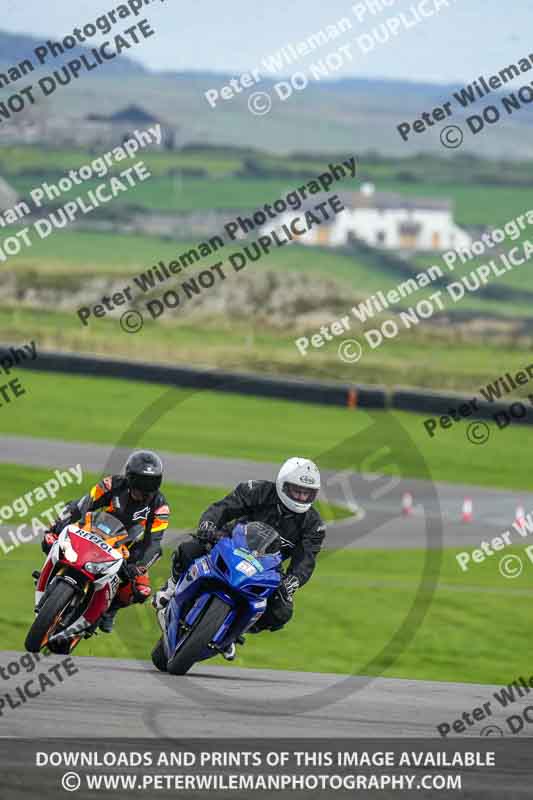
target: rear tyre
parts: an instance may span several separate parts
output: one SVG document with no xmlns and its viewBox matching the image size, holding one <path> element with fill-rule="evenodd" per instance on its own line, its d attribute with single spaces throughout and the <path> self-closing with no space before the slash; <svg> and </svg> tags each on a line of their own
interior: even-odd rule
<svg viewBox="0 0 533 800">
<path fill-rule="evenodd" d="M 168 663 L 167 668 L 169 673 L 176 675 L 184 675 L 200 657 L 213 637 L 219 629 L 231 608 L 218 597 L 214 596 L 209 602 L 202 615 L 176 654 Z"/>
<path fill-rule="evenodd" d="M 25 640 L 25 647 L 28 652 L 38 653 L 47 643 L 49 638 L 54 634 L 60 623 L 64 614 L 76 592 L 74 587 L 62 581 L 58 581 L 45 601 L 41 608 L 28 633 Z"/>
<path fill-rule="evenodd" d="M 167 659 L 164 648 L 163 639 L 162 636 L 151 653 L 152 662 L 157 669 L 163 672 L 167 672 Z"/>
</svg>

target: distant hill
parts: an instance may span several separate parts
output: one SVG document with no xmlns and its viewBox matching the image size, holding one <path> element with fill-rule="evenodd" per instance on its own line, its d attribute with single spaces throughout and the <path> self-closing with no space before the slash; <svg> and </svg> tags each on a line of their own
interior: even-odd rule
<svg viewBox="0 0 533 800">
<path fill-rule="evenodd" d="M 109 115 L 126 106 L 134 104 L 180 128 L 184 141 L 251 148 L 282 154 L 294 152 L 337 152 L 364 153 L 372 150 L 388 156 L 401 157 L 421 153 L 457 156 L 457 150 L 445 150 L 440 141 L 440 131 L 448 122 L 437 125 L 405 142 L 399 136 L 397 126 L 404 121 L 410 122 L 447 101 L 458 86 L 395 80 L 356 78 L 317 81 L 310 79 L 306 90 L 296 91 L 284 102 L 275 91 L 275 84 L 287 78 L 265 79 L 212 109 L 204 95 L 210 89 L 220 90 L 236 75 L 202 71 L 179 71 L 152 72 L 133 59 L 120 57 L 83 76 L 64 90 L 68 93 L 68 105 L 63 91 L 54 93 L 48 100 L 47 107 L 50 113 L 69 118 L 85 117 L 88 113 Z M 530 134 L 533 123 L 532 106 L 503 117 L 497 125 L 491 125 L 475 137 L 466 127 L 465 116 L 479 112 L 498 98 L 495 92 L 489 97 L 479 100 L 466 111 L 458 108 L 449 123 L 462 126 L 465 136 L 460 152 L 475 154 L 483 158 L 521 160 L 533 158 L 533 139 Z M 32 53 L 42 41 L 32 36 L 0 33 L 0 64 L 15 64 Z M 256 117 L 248 108 L 248 99 L 256 91 L 268 93 L 272 100 L 272 111 Z M 10 92 L 7 86 L 0 94 L 1 100 Z M 82 47 L 69 53 L 84 53 Z M 526 80 L 519 80 L 516 89 Z"/>
<path fill-rule="evenodd" d="M 442 123 L 404 143 L 399 135 L 396 127 L 403 121 L 414 121 L 424 111 L 429 111 L 447 100 L 455 86 L 353 78 L 329 82 L 311 83 L 304 91 L 296 92 L 285 102 L 280 101 L 273 90 L 274 81 L 266 80 L 212 109 L 203 94 L 213 88 L 220 90 L 233 76 L 205 72 L 157 73 L 146 71 L 140 74 L 130 73 L 125 80 L 109 74 L 105 90 L 88 76 L 69 88 L 68 113 L 81 116 L 88 112 L 110 114 L 127 105 L 136 104 L 180 128 L 185 143 L 190 141 L 251 148 L 282 154 L 297 152 L 365 153 L 371 150 L 389 156 L 406 157 L 421 153 L 456 156 L 459 151 L 444 149 L 439 138 Z M 530 108 L 503 118 L 499 124 L 490 126 L 478 136 L 473 136 L 466 127 L 464 113 L 453 116 L 453 122 L 465 130 L 465 141 L 459 152 L 494 159 L 526 160 L 533 158 L 532 115 Z M 272 110 L 263 116 L 255 116 L 248 110 L 248 99 L 254 91 L 267 91 L 272 98 Z M 57 114 L 66 112 L 63 96 L 57 93 L 51 97 L 51 111 Z M 477 113 L 494 99 L 480 101 L 467 113 Z"/>
<path fill-rule="evenodd" d="M 15 65 L 28 58 L 37 66 L 37 60 L 32 52 L 45 41 L 45 37 L 39 37 L 23 34 L 14 34 L 0 30 L 0 72 L 7 67 Z M 113 75 L 135 74 L 140 75 L 147 72 L 143 65 L 133 59 L 124 56 L 120 56 L 104 64 L 95 71 L 95 76 L 106 77 Z M 82 54 L 90 52 L 90 49 L 81 45 L 68 51 L 70 60 Z M 57 64 L 63 63 L 62 59 L 58 59 Z M 57 39 L 53 36 L 49 36 L 53 40 Z"/>
</svg>

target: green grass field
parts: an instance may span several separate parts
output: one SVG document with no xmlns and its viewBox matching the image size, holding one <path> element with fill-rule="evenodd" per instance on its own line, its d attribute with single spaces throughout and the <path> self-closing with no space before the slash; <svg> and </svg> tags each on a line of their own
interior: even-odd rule
<svg viewBox="0 0 533 800">
<path fill-rule="evenodd" d="M 278 463 L 294 452 L 310 455 L 322 468 L 364 470 L 359 443 L 369 431 L 377 453 L 385 453 L 374 469 L 403 476 L 530 491 L 532 428 L 511 426 L 502 432 L 491 424 L 489 443 L 477 447 L 467 442 L 465 421 L 429 439 L 421 415 L 353 410 L 115 380 L 22 371 L 18 374 L 27 392 L 19 401 L 0 407 L 0 431 L 7 434 L 44 438 L 135 447 Z M 507 683 L 529 667 L 528 629 L 532 563 L 516 581 L 505 581 L 491 559 L 462 574 L 451 551 L 427 554 L 422 551 L 348 551 L 322 553 L 312 582 L 297 595 L 296 616 L 287 631 L 248 638 L 236 665 L 439 680 Z M 405 331 L 351 367 L 338 359 L 336 340 L 302 358 L 294 345 L 295 336 L 314 333 L 318 325 L 298 319 L 308 308 L 297 309 L 294 329 L 275 330 L 265 313 L 252 321 L 164 316 L 160 323 L 147 323 L 140 334 L 127 336 L 115 320 L 97 320 L 84 329 L 74 313 L 15 307 L 0 307 L 1 340 L 25 342 L 34 338 L 40 347 L 155 361 L 363 383 L 416 385 L 461 390 L 473 397 L 486 382 L 531 363 L 529 340 L 491 346 L 482 334 L 467 339 L 455 328 Z M 222 150 L 208 153 L 139 153 L 155 177 L 123 197 L 124 202 L 157 209 L 254 208 L 305 183 L 301 173 L 318 174 L 329 159 L 261 157 L 260 165 L 286 174 L 274 177 L 238 178 L 233 174 L 244 166 L 244 155 Z M 39 241 L 3 266 L 5 272 L 15 271 L 19 287 L 79 290 L 88 278 L 110 278 L 126 283 L 160 260 L 171 260 L 196 244 L 154 237 L 65 230 Z M 527 179 L 532 165 L 501 166 L 471 160 L 422 158 L 370 160 L 361 165 L 365 180 L 375 181 L 378 190 L 453 199 L 458 225 L 501 225 L 530 207 L 530 187 L 475 184 L 473 174 Z M 292 247 L 279 250 L 249 269 L 310 275 L 337 281 L 345 315 L 354 303 L 375 292 L 389 290 L 405 279 L 378 260 L 316 248 Z M 30 544 L 0 557 L 0 578 L 3 585 L 0 633 L 3 648 L 21 650 L 33 613 L 32 571 L 43 563 L 39 544 Z M 1 171 L 21 192 L 93 159 L 86 152 L 9 146 L 0 152 Z M 120 614 L 116 634 L 81 644 L 79 654 L 146 659 L 159 634 L 152 609 L 137 606 Z M 171 527 L 191 529 L 206 506 L 227 490 L 222 487 L 190 487 L 184 474 L 182 484 L 164 484 L 173 511 Z M 0 508 L 51 477 L 51 470 L 0 464 Z M 456 307 L 483 315 L 531 316 L 529 300 L 512 303 L 482 300 L 472 294 Z M 528 264 L 497 280 L 512 287 L 533 290 Z M 81 486 L 67 487 L 53 502 L 79 496 L 98 476 L 86 472 Z M 170 548 L 151 573 L 154 588 L 167 578 Z M 410 611 L 414 626 L 393 648 L 389 646 Z M 346 516 L 346 510 L 322 504 L 319 509 L 328 521 Z M 210 178 L 182 177 L 179 169 L 205 169 Z M 43 501 L 16 524 L 47 509 L 53 501 Z M 151 425 L 151 404 L 165 398 Z M 455 280 L 483 259 L 456 269 Z M 415 294 L 416 302 L 434 291 L 430 287 Z M 430 264 L 418 258 L 414 266 L 421 270 Z M 338 189 L 357 188 L 358 182 L 344 183 Z M 353 325 L 353 335 L 361 340 L 361 330 Z"/>
<path fill-rule="evenodd" d="M 34 236 L 32 247 L 21 250 L 20 254 L 9 259 L 9 267 L 19 273 L 30 273 L 31 285 L 39 285 L 42 276 L 61 275 L 61 286 L 64 277 L 106 275 L 113 277 L 129 277 L 148 269 L 160 260 L 170 261 L 197 245 L 198 241 L 174 241 L 157 237 L 127 234 L 116 234 L 82 231 L 59 230 L 46 239 L 41 240 Z M 267 258 L 257 264 L 257 268 L 282 272 L 291 271 L 304 272 L 327 279 L 333 278 L 350 285 L 359 297 L 376 291 L 381 288 L 391 288 L 400 280 L 400 276 L 384 269 L 378 274 L 360 259 L 333 251 L 306 247 L 290 247 L 272 251 Z M 228 244 L 210 259 L 206 258 L 200 265 L 205 267 L 242 248 L 242 242 Z"/>
<path fill-rule="evenodd" d="M 105 149 L 92 153 L 82 149 L 62 149 L 54 150 L 37 146 L 3 146 L 0 155 L 0 166 L 3 174 L 7 175 L 15 183 L 17 179 L 26 180 L 29 176 L 34 182 L 30 188 L 42 182 L 44 173 L 64 173 L 89 163 L 103 154 Z M 208 154 L 202 151 L 172 152 L 161 152 L 153 151 L 148 148 L 139 150 L 136 157 L 131 161 L 120 161 L 115 164 L 114 173 L 137 160 L 143 160 L 154 175 L 163 176 L 170 170 L 178 170 L 182 168 L 203 169 L 214 177 L 230 174 L 242 166 L 242 158 L 226 151 L 212 151 Z"/>
<path fill-rule="evenodd" d="M 16 403 L 3 408 L 0 417 L 0 431 L 7 434 L 109 444 L 116 443 L 133 447 L 138 445 L 175 452 L 275 462 L 284 461 L 291 452 L 305 453 L 316 460 L 321 467 L 360 470 L 356 436 L 372 427 L 377 450 L 386 446 L 391 454 L 383 471 L 409 476 L 514 489 L 531 489 L 531 471 L 528 444 L 532 439 L 531 427 L 510 426 L 501 432 L 491 423 L 491 437 L 484 446 L 472 446 L 465 437 L 466 423 L 462 422 L 430 439 L 423 426 L 423 416 L 412 414 L 355 410 L 203 391 L 171 389 L 155 385 L 108 379 L 64 376 L 24 371 L 23 380 L 27 392 Z M 163 395 L 168 409 L 140 438 L 135 432 L 147 417 L 147 409 Z M 235 430 L 235 420 L 239 420 L 239 430 Z"/>
<path fill-rule="evenodd" d="M 56 231 L 44 240 L 33 234 L 31 248 L 26 248 L 5 263 L 16 272 L 19 285 L 34 288 L 80 288 L 93 277 L 131 278 L 148 269 L 161 260 L 168 262 L 198 246 L 199 242 L 133 234 L 106 233 L 64 229 Z M 386 265 L 379 257 L 356 253 L 341 252 L 327 248 L 293 246 L 273 250 L 258 262 L 248 262 L 246 274 L 272 272 L 282 275 L 289 273 L 303 274 L 307 277 L 337 282 L 336 297 L 346 294 L 346 302 L 342 309 L 345 314 L 353 304 L 381 290 L 385 293 L 407 280 L 407 276 Z M 529 313 L 529 299 L 488 299 L 477 293 L 467 293 L 457 305 L 444 294 L 445 309 L 453 314 L 457 311 L 471 311 L 480 315 L 517 316 L 527 317 Z M 427 270 L 432 265 L 438 265 L 444 274 L 443 280 L 447 283 L 457 280 L 488 259 L 476 259 L 463 265 L 458 262 L 454 272 L 450 272 L 438 255 L 430 258 L 417 256 L 413 264 L 413 274 Z M 533 291 L 533 279 L 526 263 L 498 277 L 491 277 L 489 285 L 506 285 Z M 235 242 L 224 247 L 211 257 L 201 260 L 195 268 L 190 267 L 187 272 L 208 267 L 220 260 L 227 262 L 229 255 L 244 248 L 245 242 Z M 393 314 L 430 296 L 438 287 L 432 284 L 404 298 L 400 304 L 390 307 Z"/>
<path fill-rule="evenodd" d="M 336 338 L 319 349 L 309 348 L 305 357 L 296 349 L 295 340 L 302 336 L 310 337 L 318 328 L 283 331 L 268 327 L 267 322 L 259 319 L 252 324 L 246 321 L 198 318 L 180 320 L 164 317 L 161 323 L 147 321 L 141 332 L 130 336 L 120 328 L 118 319 L 97 319 L 85 328 L 72 313 L 0 307 L 0 328 L 3 340 L 11 343 L 35 340 L 42 349 L 59 350 L 153 362 L 213 367 L 229 370 L 257 372 L 363 384 L 367 383 L 390 386 L 406 385 L 476 394 L 480 386 L 495 379 L 507 371 L 520 369 L 531 361 L 528 341 L 517 342 L 514 347 L 508 344 L 492 345 L 470 339 L 452 328 L 443 331 L 441 337 L 428 339 L 421 331 L 403 331 L 398 339 L 386 342 L 373 352 L 366 346 L 364 357 L 355 365 L 345 364 L 338 356 L 339 343 L 346 337 Z M 354 327 L 350 334 L 364 342 L 359 328 Z"/>
<path fill-rule="evenodd" d="M 442 568 L 438 551 L 324 551 L 312 581 L 298 594 L 295 618 L 290 628 L 275 635 L 249 636 L 237 663 L 242 666 L 362 674 L 439 680 L 506 683 L 528 665 L 527 625 L 531 596 L 529 567 L 512 585 L 501 577 L 490 559 L 461 573 L 452 551 L 443 552 Z M 0 429 L 7 433 L 41 437 L 108 443 L 118 440 L 138 414 L 163 393 L 175 394 L 176 403 L 137 444 L 178 452 L 279 461 L 292 452 L 308 452 L 323 467 L 359 469 L 356 433 L 373 425 L 372 436 L 376 449 L 390 448 L 383 471 L 423 477 L 427 474 L 420 464 L 420 453 L 433 479 L 471 482 L 496 487 L 530 488 L 529 429 L 511 429 L 499 433 L 494 430 L 488 444 L 480 448 L 467 443 L 462 424 L 429 441 L 419 416 L 358 411 L 206 392 L 170 391 L 158 386 L 130 382 L 24 373 L 27 395 L 0 415 Z M 0 635 L 4 648 L 20 649 L 31 620 L 33 586 L 29 575 L 43 560 L 38 544 L 19 547 L 0 560 L 4 602 L 0 614 Z M 159 634 L 152 610 L 144 605 L 121 612 L 115 634 L 107 639 L 101 635 L 80 647 L 79 654 L 146 659 Z M 176 513 L 173 526 L 193 526 L 201 511 L 222 489 L 189 486 L 165 486 Z M 5 465 L 0 468 L 0 503 L 4 504 L 48 477 L 51 471 Z M 155 588 L 167 577 L 169 551 L 151 573 Z M 414 623 L 402 635 L 398 633 L 409 613 Z M 239 438 L 234 429 L 235 418 L 246 434 Z M 83 480 L 90 483 L 96 476 L 87 474 Z"/>
<path fill-rule="evenodd" d="M 178 174 L 174 176 L 159 176 L 149 168 L 150 158 L 144 162 L 153 176 L 114 198 L 112 207 L 133 206 L 162 211 L 183 211 L 217 209 L 250 209 L 261 208 L 266 202 L 273 202 L 298 186 L 306 184 L 303 180 L 291 185 L 290 178 L 268 179 L 243 179 L 215 176 L 208 178 L 183 177 Z M 42 176 L 26 175 L 12 179 L 12 185 L 23 197 L 42 182 Z M 108 177 L 84 182 L 83 187 L 74 186 L 72 190 L 62 195 L 62 203 L 70 199 L 86 195 L 89 190 L 94 190 L 98 185 L 110 181 Z M 356 182 L 342 182 L 342 191 L 357 190 Z M 126 169 L 137 161 L 128 162 L 120 162 L 121 169 Z"/>
<path fill-rule="evenodd" d="M 426 552 L 416 551 L 332 551 L 321 554 L 313 580 L 297 594 L 295 617 L 288 628 L 275 634 L 249 635 L 244 647 L 239 650 L 237 666 L 389 676 L 416 679 L 506 684 L 530 666 L 529 639 L 524 633 L 529 628 L 532 564 L 510 587 L 494 565 L 488 561 L 466 574 L 460 572 L 452 551 L 444 551 L 442 571 L 438 579 L 438 553 L 425 571 Z M 24 637 L 32 621 L 33 591 L 31 572 L 43 562 L 39 545 L 26 545 L 0 562 L 0 576 L 4 590 L 0 621 L 0 636 L 4 649 L 22 650 Z M 101 635 L 80 645 L 78 655 L 147 659 L 160 633 L 150 606 L 136 607 L 121 612 L 113 636 Z M 150 572 L 155 588 L 167 578 L 168 565 L 165 558 Z M 414 621 L 398 634 L 410 610 Z M 391 644 L 393 635 L 399 639 Z"/>
<path fill-rule="evenodd" d="M 217 175 L 209 178 L 158 175 L 156 171 L 151 169 L 152 159 L 142 157 L 153 177 L 114 199 L 113 206 L 135 205 L 154 210 L 181 211 L 230 208 L 241 209 L 261 208 L 265 203 L 271 202 L 306 183 L 304 179 L 287 177 L 248 179 Z M 527 187 L 497 187 L 469 186 L 448 183 L 418 184 L 398 181 L 376 180 L 377 191 L 393 192 L 408 196 L 450 198 L 454 203 L 454 216 L 458 225 L 500 225 L 521 214 L 530 207 L 531 188 Z M 43 176 L 31 174 L 10 179 L 14 188 L 24 196 L 43 182 Z M 84 193 L 110 178 L 104 178 L 100 180 L 86 182 L 63 196 L 65 200 Z M 333 186 L 331 191 L 347 192 L 359 190 L 359 182 L 344 180 Z M 130 163 L 120 162 L 123 170 Z M 316 174 L 320 174 L 321 168 L 316 168 Z"/>
</svg>

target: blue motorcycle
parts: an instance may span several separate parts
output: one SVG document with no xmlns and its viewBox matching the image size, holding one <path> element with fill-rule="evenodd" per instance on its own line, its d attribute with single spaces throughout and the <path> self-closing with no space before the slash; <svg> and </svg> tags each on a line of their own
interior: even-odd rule
<svg viewBox="0 0 533 800">
<path fill-rule="evenodd" d="M 237 523 L 230 536 L 222 537 L 208 554 L 195 560 L 177 584 L 174 596 L 165 609 L 158 612 L 158 620 L 164 634 L 152 652 L 152 662 L 160 671 L 183 676 L 196 662 L 219 655 L 257 622 L 266 609 L 268 598 L 279 588 L 281 575 L 280 537 L 274 529 L 262 523 Z"/>
</svg>

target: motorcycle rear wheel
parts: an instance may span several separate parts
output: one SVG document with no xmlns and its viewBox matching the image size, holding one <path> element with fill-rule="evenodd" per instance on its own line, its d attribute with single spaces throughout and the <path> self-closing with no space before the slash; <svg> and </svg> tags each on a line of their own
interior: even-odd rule
<svg viewBox="0 0 533 800">
<path fill-rule="evenodd" d="M 25 647 L 28 652 L 38 653 L 47 644 L 48 640 L 56 630 L 60 622 L 76 591 L 74 587 L 60 580 L 54 587 L 42 606 L 33 623 L 25 639 Z"/>
<path fill-rule="evenodd" d="M 208 603 L 201 616 L 174 657 L 168 661 L 167 668 L 168 672 L 175 675 L 184 675 L 200 657 L 213 637 L 219 629 L 231 608 L 218 597 L 214 596 Z"/>
</svg>

